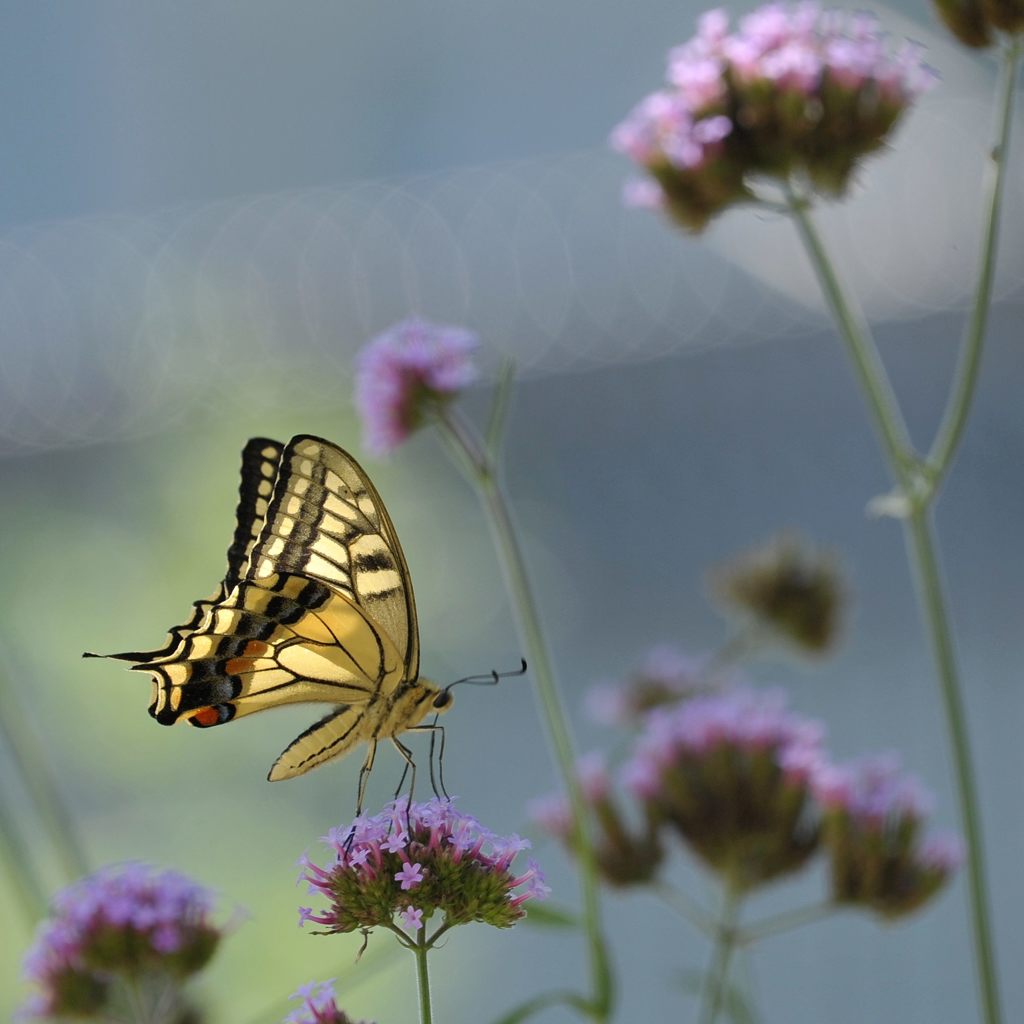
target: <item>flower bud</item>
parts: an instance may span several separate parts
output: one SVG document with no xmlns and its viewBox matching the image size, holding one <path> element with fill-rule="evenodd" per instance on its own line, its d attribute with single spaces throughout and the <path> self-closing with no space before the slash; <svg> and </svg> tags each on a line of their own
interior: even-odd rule
<svg viewBox="0 0 1024 1024">
<path fill-rule="evenodd" d="M 828 652 L 837 638 L 843 602 L 843 589 L 835 557 L 791 536 L 783 536 L 741 556 L 712 574 L 712 586 L 724 600 L 753 619 L 762 628 L 806 654 L 816 655 Z"/>
<path fill-rule="evenodd" d="M 994 43 L 998 30 L 1017 35 L 1024 29 L 1024 2 L 1020 0 L 935 0 L 935 5 L 940 18 L 961 43 L 974 48 L 988 47 Z"/>
</svg>

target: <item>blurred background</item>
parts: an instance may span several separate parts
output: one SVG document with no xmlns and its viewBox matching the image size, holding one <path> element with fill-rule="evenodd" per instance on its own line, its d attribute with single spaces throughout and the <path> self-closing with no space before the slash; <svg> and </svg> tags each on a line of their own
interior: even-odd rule
<svg viewBox="0 0 1024 1024">
<path fill-rule="evenodd" d="M 223 730 L 161 730 L 147 715 L 149 682 L 80 653 L 153 647 L 220 578 L 236 499 L 238 454 L 247 437 L 319 433 L 362 455 L 352 404 L 352 354 L 370 337 L 412 312 L 480 331 L 486 382 L 465 399 L 470 416 L 487 414 L 487 376 L 508 355 L 521 370 L 508 437 L 507 477 L 581 750 L 612 742 L 581 710 L 588 687 L 624 674 L 657 642 L 708 651 L 729 635 L 704 592 L 707 567 L 787 527 L 839 550 L 854 600 L 839 654 L 812 669 L 777 661 L 753 665 L 755 678 L 787 687 L 798 710 L 825 719 L 837 757 L 895 749 L 937 794 L 937 822 L 957 824 L 940 711 L 896 523 L 864 514 L 889 484 L 859 399 L 788 224 L 733 212 L 697 241 L 618 201 L 628 166 L 605 149 L 608 131 L 661 78 L 665 51 L 691 34 L 700 5 L 473 0 L 133 2 L 8 0 L 0 50 L 0 133 L 7 155 L 0 198 L 0 430 L 3 570 L 0 574 L 0 699 L 57 780 L 91 864 L 135 858 L 174 867 L 217 889 L 240 923 L 204 980 L 212 1020 L 258 1024 L 282 1019 L 288 994 L 307 980 L 337 977 L 341 1001 L 356 1019 L 413 1020 L 413 967 L 380 935 L 357 965 L 358 942 L 299 932 L 296 858 L 352 812 L 358 763 L 349 760 L 287 784 L 267 785 L 268 765 L 318 713 L 290 707 Z M 1010 174 L 996 308 L 972 422 L 938 510 L 981 787 L 1007 1020 L 1024 1015 L 1022 916 L 1022 549 L 1024 174 Z M 891 30 L 924 42 L 943 82 L 906 121 L 889 154 L 866 167 L 856 195 L 823 218 L 847 276 L 864 300 L 916 439 L 927 444 L 945 402 L 977 247 L 978 184 L 988 139 L 993 68 L 943 41 L 924 5 L 881 11 Z M 924 913 L 895 928 L 852 914 L 764 943 L 745 965 L 767 1022 L 972 1021 L 975 1007 L 963 887 L 958 881 Z M 402 537 L 418 595 L 426 674 L 441 680 L 515 665 L 522 653 L 486 529 L 472 495 L 428 434 L 384 462 L 366 460 Z M 461 693 L 449 719 L 446 777 L 462 806 L 498 830 L 528 830 L 524 803 L 555 784 L 527 679 Z M 460 928 L 434 957 L 438 1019 L 483 1022 L 539 989 L 584 976 L 580 944 L 569 935 L 522 926 L 509 932 Z M 636 894 L 607 902 L 623 987 L 620 1020 L 680 1020 L 691 1013 L 685 976 L 706 964 L 706 942 L 650 898 Z M 19 963 L 33 933 L 11 880 L 0 879 L 0 1017 L 24 998 Z M 50 891 L 67 881 L 21 786 L 10 787 Z M 533 835 L 558 902 L 576 901 L 575 879 L 561 851 Z M 758 900 L 762 912 L 815 900 L 823 880 L 813 873 Z M 371 806 L 389 798 L 400 772 L 396 757 L 381 756 L 371 784 Z M 707 879 L 677 860 L 679 882 L 704 893 Z M 15 778 L 9 750 L 0 749 L 0 773 Z"/>
</svg>

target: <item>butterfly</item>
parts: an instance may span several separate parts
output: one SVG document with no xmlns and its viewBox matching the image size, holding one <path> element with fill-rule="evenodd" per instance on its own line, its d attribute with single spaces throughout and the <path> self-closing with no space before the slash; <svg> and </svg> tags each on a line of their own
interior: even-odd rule
<svg viewBox="0 0 1024 1024">
<path fill-rule="evenodd" d="M 352 455 L 323 438 L 299 434 L 285 445 L 261 437 L 250 440 L 243 449 L 236 531 L 228 552 L 225 578 L 211 597 L 195 602 L 190 620 L 170 630 L 165 644 L 157 650 L 96 656 L 133 662 L 131 669 L 151 673 L 154 693 L 148 713 L 164 726 L 184 720 L 201 729 L 218 726 L 253 713 L 289 703 L 324 702 L 337 706 L 296 738 L 275 761 L 268 775 L 270 782 L 299 776 L 366 743 L 368 748 L 360 773 L 357 813 L 361 812 L 366 783 L 380 741 L 389 738 L 415 773 L 411 752 L 398 737 L 403 732 L 443 729 L 423 720 L 452 706 L 450 690 L 419 676 L 419 640 L 415 603 L 408 567 L 392 522 L 374 485 Z"/>
</svg>

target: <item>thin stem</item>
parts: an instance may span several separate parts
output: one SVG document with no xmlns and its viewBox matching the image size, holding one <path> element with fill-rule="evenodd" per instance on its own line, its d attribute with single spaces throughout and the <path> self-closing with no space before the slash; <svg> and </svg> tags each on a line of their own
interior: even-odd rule
<svg viewBox="0 0 1024 1024">
<path fill-rule="evenodd" d="M 949 617 L 937 555 L 931 514 L 927 508 L 916 507 L 904 524 L 912 568 L 937 670 L 949 737 L 962 826 L 968 851 L 967 866 L 970 913 L 974 941 L 976 968 L 986 1024 L 997 1024 L 1002 1020 L 989 911 L 984 852 L 976 783 Z"/>
<path fill-rule="evenodd" d="M 0 855 L 5 863 L 12 881 L 17 900 L 21 905 L 27 924 L 31 927 L 47 913 L 47 895 L 34 869 L 35 860 L 17 827 L 16 817 L 0 793 Z"/>
<path fill-rule="evenodd" d="M 432 1010 L 427 956 L 429 949 L 422 941 L 425 933 L 425 927 L 420 928 L 420 943 L 412 947 L 416 960 L 419 1003 L 419 1016 L 420 1024 L 432 1024 Z"/>
<path fill-rule="evenodd" d="M 540 994 L 523 1003 L 498 1019 L 494 1024 L 520 1024 L 541 1010 L 551 1006 L 563 1005 L 572 1007 L 582 1013 L 589 1013 L 588 1004 L 572 991 L 555 990 Z"/>
<path fill-rule="evenodd" d="M 910 447 L 895 398 L 870 335 L 848 312 L 849 308 L 827 254 L 803 202 L 790 190 L 790 205 L 796 224 L 835 318 L 838 330 L 852 357 L 894 477 L 906 501 L 905 536 L 938 677 L 952 757 L 961 820 L 968 849 L 969 898 L 976 971 L 985 1024 L 999 1024 L 1001 1018 L 984 871 L 984 857 L 976 791 L 966 721 L 952 639 L 952 632 L 939 572 L 929 506 L 936 493 L 933 486 L 922 486 L 921 463 Z"/>
<path fill-rule="evenodd" d="M 686 893 L 665 882 L 655 882 L 653 889 L 668 906 L 697 929 L 709 937 L 716 937 L 718 929 L 717 921 Z"/>
<path fill-rule="evenodd" d="M 731 960 L 736 947 L 737 925 L 742 899 L 742 891 L 734 885 L 727 883 L 725 887 L 723 907 L 717 930 L 717 938 L 705 981 L 699 1024 L 715 1024 L 722 1006 L 727 985 Z"/>
<path fill-rule="evenodd" d="M 486 435 L 486 445 L 485 449 L 488 459 L 493 463 L 497 461 L 501 449 L 515 375 L 515 362 L 508 358 L 502 366 L 495 389 Z"/>
<path fill-rule="evenodd" d="M 736 940 L 741 945 L 751 945 L 770 937 L 816 922 L 835 913 L 840 909 L 836 904 L 824 902 L 780 913 L 764 919 L 741 929 Z"/>
<path fill-rule="evenodd" d="M 1001 81 L 998 93 L 995 137 L 983 179 L 984 215 L 979 270 L 971 313 L 948 404 L 927 460 L 932 476 L 931 487 L 936 490 L 948 470 L 961 439 L 974 394 L 986 331 L 994 284 L 1005 171 L 1008 162 L 1016 80 L 1021 49 L 1020 39 L 1013 37 L 1006 40 L 1003 56 Z"/>
<path fill-rule="evenodd" d="M 862 312 L 851 304 L 845 293 L 808 209 L 808 203 L 787 184 L 785 192 L 789 208 L 818 280 L 855 370 L 863 392 L 868 401 L 873 421 L 894 477 L 901 484 L 908 483 L 908 469 L 916 461 L 905 424 L 900 413 L 898 403 Z"/>
<path fill-rule="evenodd" d="M 50 759 L 46 756 L 34 725 L 23 711 L 15 687 L 6 684 L 0 694 L 0 744 L 9 749 L 19 776 L 41 822 L 49 834 L 54 852 L 69 883 L 89 872 L 88 862 L 75 827 L 70 807 L 64 797 Z M 13 678 L 15 672 L 7 652 L 0 644 L 0 655 L 7 680 Z"/>
<path fill-rule="evenodd" d="M 470 427 L 452 410 L 444 408 L 437 421 L 439 431 L 477 489 L 486 510 L 521 631 L 550 744 L 568 794 L 572 813 L 576 853 L 579 861 L 584 930 L 586 934 L 593 989 L 592 995 L 585 1005 L 589 1016 L 596 1022 L 608 1021 L 613 1001 L 613 986 L 606 943 L 601 924 L 597 870 L 584 799 L 576 773 L 576 759 L 563 705 L 522 553 L 507 501 L 494 464 L 482 448 Z"/>
</svg>

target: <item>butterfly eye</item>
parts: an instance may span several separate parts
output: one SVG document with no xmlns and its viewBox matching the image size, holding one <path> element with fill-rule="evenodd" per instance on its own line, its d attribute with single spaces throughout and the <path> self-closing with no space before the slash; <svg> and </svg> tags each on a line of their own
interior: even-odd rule
<svg viewBox="0 0 1024 1024">
<path fill-rule="evenodd" d="M 452 702 L 452 697 L 447 690 L 443 690 L 434 698 L 433 705 L 434 709 L 441 710 L 447 708 Z"/>
</svg>

